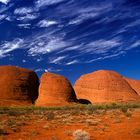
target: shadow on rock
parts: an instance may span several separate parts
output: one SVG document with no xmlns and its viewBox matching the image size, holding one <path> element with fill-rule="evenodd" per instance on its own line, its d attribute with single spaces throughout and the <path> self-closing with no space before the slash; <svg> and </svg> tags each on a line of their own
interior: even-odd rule
<svg viewBox="0 0 140 140">
<path fill-rule="evenodd" d="M 78 103 L 83 104 L 92 104 L 89 100 L 85 99 L 78 99 Z"/>
</svg>

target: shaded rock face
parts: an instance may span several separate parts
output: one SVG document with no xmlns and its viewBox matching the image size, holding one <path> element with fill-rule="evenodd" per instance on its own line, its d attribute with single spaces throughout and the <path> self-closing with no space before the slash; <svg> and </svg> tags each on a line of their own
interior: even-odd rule
<svg viewBox="0 0 140 140">
<path fill-rule="evenodd" d="M 75 91 L 78 99 L 86 99 L 92 102 L 93 103 L 113 102 L 121 102 L 132 101 L 136 101 L 140 100 L 140 97 L 134 89 L 132 89 L 128 82 L 120 75 L 117 73 L 112 71 L 100 70 L 98 71 L 81 76 L 76 82 L 74 86 Z"/>
<path fill-rule="evenodd" d="M 57 106 L 66 105 L 72 102 L 76 102 L 77 101 L 75 93 L 69 81 L 64 77 L 60 75 L 55 74 L 48 72 L 46 73 L 44 73 L 41 78 L 41 82 L 39 88 L 39 96 L 36 102 L 36 106 Z"/>
<path fill-rule="evenodd" d="M 91 104 L 91 102 L 89 100 L 85 99 L 78 99 L 78 103 L 83 104 Z"/>
<path fill-rule="evenodd" d="M 13 66 L 0 66 L 0 76 L 1 74 L 0 81 L 0 105 L 6 106 L 13 105 L 29 105 L 33 103 L 37 99 L 38 95 L 38 93 L 39 81 L 37 76 L 36 73 L 30 70 Z"/>
<path fill-rule="evenodd" d="M 138 94 L 140 97 L 140 80 L 135 80 L 127 78 L 124 79 L 130 84 L 130 85 Z"/>
</svg>

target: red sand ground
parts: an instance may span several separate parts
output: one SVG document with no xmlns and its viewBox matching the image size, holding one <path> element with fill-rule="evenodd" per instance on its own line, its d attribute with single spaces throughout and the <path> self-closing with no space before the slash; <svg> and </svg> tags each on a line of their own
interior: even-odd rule
<svg viewBox="0 0 140 140">
<path fill-rule="evenodd" d="M 123 113 L 121 110 L 118 109 L 114 110 L 110 110 L 106 111 L 102 110 L 98 110 L 93 112 L 87 111 L 81 111 L 78 114 L 76 110 L 67 111 L 66 110 L 58 111 L 45 111 L 37 110 L 32 113 L 26 113 L 22 115 L 10 114 L 12 115 L 2 114 L 0 116 L 0 123 L 1 129 L 3 124 L 3 126 L 8 134 L 2 135 L 0 136 L 0 140 L 73 140 L 73 138 L 72 134 L 75 130 L 80 129 L 81 129 L 89 133 L 90 137 L 91 140 L 140 140 L 140 109 L 132 109 L 127 112 L 129 113 Z"/>
</svg>

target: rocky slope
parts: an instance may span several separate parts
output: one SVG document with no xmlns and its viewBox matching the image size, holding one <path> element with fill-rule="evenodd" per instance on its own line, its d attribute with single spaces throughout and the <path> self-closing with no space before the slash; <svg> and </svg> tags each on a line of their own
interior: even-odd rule
<svg viewBox="0 0 140 140">
<path fill-rule="evenodd" d="M 125 79 L 136 92 L 140 95 L 140 80 L 135 80 L 127 78 L 125 78 Z"/>
</svg>

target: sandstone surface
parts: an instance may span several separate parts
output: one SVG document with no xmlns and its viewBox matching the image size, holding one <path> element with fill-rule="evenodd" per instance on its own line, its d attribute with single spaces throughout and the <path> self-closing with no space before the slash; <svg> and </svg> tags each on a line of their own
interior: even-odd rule
<svg viewBox="0 0 140 140">
<path fill-rule="evenodd" d="M 67 79 L 63 76 L 56 74 L 48 72 L 47 72 L 43 74 L 41 78 L 41 82 L 39 88 L 39 96 L 36 102 L 36 106 L 57 106 L 66 105 L 70 103 L 75 102 L 77 101 L 75 93 L 72 86 L 71 85 L 68 79 Z"/>
<path fill-rule="evenodd" d="M 78 99 L 86 99 L 92 102 L 93 103 L 119 102 L 135 101 L 139 101 L 140 100 L 140 96 L 137 93 L 122 76 L 117 73 L 113 71 L 101 70 L 99 70 L 82 76 L 77 80 L 74 86 L 75 91 Z"/>
<path fill-rule="evenodd" d="M 31 70 L 26 69 L 17 67 L 15 66 L 0 66 L 0 102 L 0 106 L 4 106 L 21 105 L 30 105 L 34 103 L 38 96 L 38 93 L 39 81 L 37 76 L 36 73 Z"/>
<path fill-rule="evenodd" d="M 127 78 L 125 78 L 126 80 L 130 85 L 139 95 L 140 97 L 140 80 L 135 80 Z"/>
</svg>

